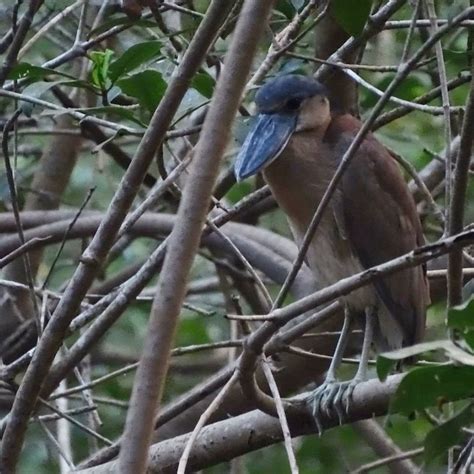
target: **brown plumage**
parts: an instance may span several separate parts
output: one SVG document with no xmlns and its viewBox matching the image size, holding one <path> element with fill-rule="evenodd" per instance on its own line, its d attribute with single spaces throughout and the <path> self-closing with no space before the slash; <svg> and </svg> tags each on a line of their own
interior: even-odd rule
<svg viewBox="0 0 474 474">
<path fill-rule="evenodd" d="M 354 273 L 397 257 L 423 244 L 423 236 L 414 201 L 395 161 L 373 135 L 369 134 L 363 142 L 344 175 L 341 183 L 317 231 L 307 255 L 308 264 L 314 271 L 322 286 L 326 286 Z M 297 241 L 301 241 L 320 200 L 342 157 L 361 125 L 357 119 L 349 115 L 336 115 L 318 128 L 294 134 L 280 156 L 264 170 L 264 175 L 276 199 L 287 215 Z M 376 327 L 375 342 L 383 350 L 410 345 L 421 340 L 424 332 L 426 307 L 429 301 L 426 276 L 422 267 L 413 267 L 375 282 L 375 296 L 373 290 L 360 289 L 345 299 L 358 313 L 375 304 L 379 309 L 379 317 L 389 319 Z"/>
<path fill-rule="evenodd" d="M 301 76 L 281 76 L 267 84 L 257 93 L 256 102 L 260 112 L 253 130 L 246 139 L 235 165 L 236 177 L 241 180 L 261 170 L 278 203 L 288 217 L 296 242 L 300 243 L 329 183 L 346 151 L 361 127 L 361 121 L 350 115 L 342 115 L 332 112 L 323 86 L 312 79 Z M 322 287 L 333 284 L 343 278 L 400 256 L 423 244 L 423 235 L 415 204 L 395 160 L 372 134 L 368 134 L 352 159 L 324 214 L 308 249 L 306 260 Z M 421 340 L 424 332 L 426 308 L 429 302 L 428 285 L 424 268 L 420 266 L 407 269 L 376 281 L 353 292 L 343 298 L 346 308 L 347 318 L 324 387 L 315 393 L 313 401 L 316 419 L 322 400 L 326 406 L 342 398 L 339 388 L 336 395 L 334 388 L 336 368 L 342 358 L 352 319 L 366 320 L 365 334 L 360 366 L 355 381 L 365 378 L 370 343 L 373 339 L 380 351 L 411 345 Z M 354 384 L 346 393 L 348 401 Z"/>
</svg>

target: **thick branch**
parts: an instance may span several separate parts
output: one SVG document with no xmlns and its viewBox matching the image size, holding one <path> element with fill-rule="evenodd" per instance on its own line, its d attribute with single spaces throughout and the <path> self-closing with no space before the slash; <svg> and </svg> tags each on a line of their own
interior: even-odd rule
<svg viewBox="0 0 474 474">
<path fill-rule="evenodd" d="M 112 245 L 116 235 L 137 193 L 149 166 L 153 159 L 155 151 L 164 138 L 167 130 L 193 76 L 200 66 L 217 32 L 215 20 L 206 18 L 201 24 L 175 72 L 163 98 L 151 119 L 150 124 L 123 179 L 95 236 L 81 258 L 81 262 L 45 330 L 17 393 L 3 440 L 0 464 L 3 473 L 13 472 L 17 463 L 30 415 L 34 409 L 43 381 L 60 346 L 70 322 L 76 313 L 82 300 Z M 222 8 L 227 7 L 227 2 L 223 2 Z M 223 15 L 221 10 L 218 16 Z"/>
<path fill-rule="evenodd" d="M 194 471 L 208 467 L 234 458 L 249 452 L 280 442 L 282 438 L 281 427 L 277 418 L 273 418 L 258 411 L 253 411 L 246 414 L 212 424 L 204 428 L 195 442 L 189 461 L 188 468 Z M 395 392 L 403 375 L 390 376 L 384 384 L 375 379 L 359 384 L 354 391 L 350 412 L 345 422 L 351 423 L 356 421 L 386 414 L 390 398 Z M 189 433 L 152 446 L 149 455 L 149 472 L 159 474 L 172 473 L 176 472 L 177 464 L 190 435 Z M 289 418 L 290 429 L 293 437 L 312 433 L 316 431 L 312 417 L 301 417 Z M 80 474 L 111 474 L 117 472 L 117 461 L 79 471 Z M 321 421 L 325 430 L 339 425 L 339 421 L 335 413 L 332 417 L 324 417 Z M 303 394 L 297 398 L 301 401 L 308 394 Z"/>
<path fill-rule="evenodd" d="M 142 356 L 135 380 L 124 435 L 125 442 L 131 449 L 121 450 L 119 461 L 119 471 L 123 473 L 135 472 L 140 473 L 146 471 L 147 453 L 153 429 L 153 417 L 149 415 L 154 413 L 159 407 L 169 363 L 169 357 L 177 325 L 177 320 L 185 294 L 187 277 L 199 244 L 203 225 L 209 208 L 212 190 L 218 171 L 219 164 L 230 136 L 230 132 L 261 33 L 272 5 L 273 0 L 262 0 L 258 2 L 245 2 L 226 61 L 226 66 L 218 82 L 210 108 L 205 120 L 179 210 L 176 224 L 170 237 L 167 253 L 158 285 Z M 232 2 L 215 1 L 211 8 L 223 9 L 232 6 Z"/>
</svg>

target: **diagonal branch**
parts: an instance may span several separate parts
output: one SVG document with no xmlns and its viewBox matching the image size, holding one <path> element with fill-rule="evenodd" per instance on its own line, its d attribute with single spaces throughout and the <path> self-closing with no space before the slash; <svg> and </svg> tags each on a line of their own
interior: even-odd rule
<svg viewBox="0 0 474 474">
<path fill-rule="evenodd" d="M 13 472 L 18 461 L 29 417 L 35 407 L 43 382 L 66 333 L 69 324 L 79 308 L 81 302 L 114 242 L 117 233 L 137 193 L 149 166 L 153 159 L 155 150 L 163 140 L 178 107 L 188 88 L 192 77 L 196 73 L 216 35 L 229 3 L 220 1 L 219 11 L 209 10 L 215 16 L 207 15 L 198 29 L 173 77 L 164 97 L 155 112 L 131 163 L 122 180 L 119 188 L 111 202 L 107 213 L 90 244 L 82 256 L 81 261 L 51 319 L 37 347 L 34 355 L 17 393 L 3 440 L 0 464 L 2 472 L 8 473 Z"/>
<path fill-rule="evenodd" d="M 3 61 L 3 65 L 0 69 L 0 87 L 2 87 L 9 73 L 17 61 L 18 54 L 27 35 L 34 17 L 34 16 L 41 6 L 44 0 L 30 0 L 27 10 L 21 19 L 14 33 L 13 38 L 7 53 Z"/>
<path fill-rule="evenodd" d="M 474 34 L 471 30 L 471 82 L 461 134 L 459 148 L 455 166 L 453 186 L 452 190 L 448 223 L 448 234 L 452 235 L 463 229 L 465 208 L 465 203 L 474 138 L 474 54 L 474 47 L 473 43 L 474 39 Z M 462 303 L 462 298 L 463 272 L 462 273 L 463 259 L 462 251 L 454 251 L 449 255 L 448 266 L 448 305 L 452 306 Z M 445 161 L 450 163 L 450 159 Z"/>
<path fill-rule="evenodd" d="M 342 279 L 338 282 L 302 299 L 283 308 L 273 310 L 268 316 L 269 320 L 263 324 L 245 340 L 239 363 L 240 381 L 244 393 L 251 400 L 263 411 L 271 414 L 275 413 L 274 401 L 257 386 L 255 375 L 255 371 L 259 357 L 264 351 L 267 343 L 273 335 L 285 324 L 296 316 L 333 300 L 382 277 L 410 267 L 416 266 L 471 243 L 474 237 L 474 231 L 470 230 L 441 240 L 435 243 L 421 247 L 404 255 L 364 271 L 356 275 Z M 298 409 L 286 401 L 285 408 L 289 410 Z"/>
<path fill-rule="evenodd" d="M 125 473 L 143 473 L 146 469 L 148 448 L 153 430 L 153 417 L 149 415 L 158 410 L 166 378 L 170 353 L 177 325 L 177 320 L 185 294 L 187 277 L 198 247 L 220 161 L 227 145 L 233 120 L 239 106 L 241 97 L 262 30 L 272 5 L 273 0 L 262 0 L 258 2 L 247 1 L 243 7 L 226 61 L 226 66 L 217 84 L 215 93 L 201 133 L 189 178 L 185 187 L 175 226 L 171 235 L 153 306 L 143 353 L 135 379 L 124 435 L 124 442 L 131 449 L 121 450 L 119 461 L 119 471 Z M 223 9 L 217 2 L 212 6 Z M 229 7 L 233 2 L 223 2 Z"/>
</svg>

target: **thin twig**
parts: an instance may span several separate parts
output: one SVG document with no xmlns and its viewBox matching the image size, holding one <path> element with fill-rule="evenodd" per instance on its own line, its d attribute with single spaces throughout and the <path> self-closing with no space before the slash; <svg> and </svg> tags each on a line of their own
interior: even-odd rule
<svg viewBox="0 0 474 474">
<path fill-rule="evenodd" d="M 410 113 L 412 111 L 407 107 L 401 106 L 393 109 L 380 115 L 373 125 L 372 130 L 376 130 L 389 123 Z M 430 91 L 412 100 L 411 103 L 423 104 L 431 101 L 438 97 L 441 93 L 441 87 L 436 87 Z M 471 78 L 471 74 L 461 74 L 457 77 L 450 80 L 447 84 L 448 89 L 452 90 L 469 82 Z"/>
<path fill-rule="evenodd" d="M 444 110 L 444 117 L 446 157 L 445 178 L 445 192 L 446 224 L 444 230 L 446 236 L 448 232 L 448 224 L 450 221 L 450 208 L 452 189 L 452 164 L 450 147 L 452 141 L 450 103 L 449 93 L 447 85 L 447 77 L 442 44 L 440 38 L 435 44 L 435 50 L 437 61 L 437 68 L 439 77 L 442 101 L 442 106 Z M 429 18 L 431 25 L 430 31 L 432 36 L 436 34 L 438 30 L 437 21 L 437 17 L 434 2 L 433 0 L 424 0 L 428 13 Z"/>
<path fill-rule="evenodd" d="M 72 4 L 65 8 L 52 18 L 35 33 L 25 44 L 20 50 L 18 54 L 18 59 L 20 59 L 30 50 L 33 45 L 53 27 L 62 20 L 74 10 L 84 2 L 84 0 L 77 0 Z"/>
<path fill-rule="evenodd" d="M 214 232 L 228 244 L 232 252 L 236 255 L 239 260 L 251 275 L 257 286 L 261 291 L 268 309 L 272 307 L 273 302 L 271 296 L 262 280 L 253 267 L 233 242 L 232 239 L 225 234 L 209 219 L 207 219 L 207 223 Z"/>
<path fill-rule="evenodd" d="M 71 416 L 80 415 L 86 413 L 88 413 L 93 410 L 97 409 L 96 405 L 88 405 L 84 406 L 68 410 L 69 411 L 62 411 L 62 413 L 65 413 Z M 50 414 L 46 415 L 41 415 L 30 420 L 30 423 L 34 423 L 38 421 L 48 422 L 57 420 L 62 419 L 62 414 Z"/>
<path fill-rule="evenodd" d="M 71 460 L 68 456 L 64 451 L 60 444 L 56 439 L 53 434 L 46 425 L 44 421 L 38 418 L 36 421 L 38 421 L 42 429 L 46 435 L 51 444 L 58 453 L 60 457 L 66 464 L 70 470 L 74 470 L 75 467 Z"/>
<path fill-rule="evenodd" d="M 20 210 L 14 172 L 10 159 L 8 147 L 8 142 L 9 134 L 17 119 L 21 113 L 21 109 L 17 109 L 9 120 L 8 119 L 4 126 L 2 138 L 2 149 L 3 153 L 7 179 L 12 207 L 16 225 L 16 229 L 22 246 L 26 244 L 23 227 L 20 215 Z M 26 252 L 21 254 L 31 301 L 33 306 L 34 316 L 36 318 L 38 334 L 41 334 L 41 326 L 39 317 L 40 313 L 34 290 L 34 280 L 28 253 Z"/>
<path fill-rule="evenodd" d="M 238 379 L 238 375 L 235 371 L 233 375 L 228 381 L 213 400 L 200 417 L 193 430 L 184 449 L 178 464 L 177 474 L 185 474 L 190 454 L 194 443 L 203 427 L 212 415 L 222 403 L 225 397 Z"/>
<path fill-rule="evenodd" d="M 419 16 L 421 5 L 421 0 L 416 0 L 416 2 L 414 5 L 412 17 L 408 32 L 405 41 L 402 53 L 400 60 L 400 63 L 404 63 L 408 57 L 411 42 L 413 34 L 417 21 L 417 17 Z"/>
<path fill-rule="evenodd" d="M 10 91 L 6 89 L 0 89 L 0 96 L 7 97 L 23 101 L 42 106 L 48 109 L 55 110 L 61 113 L 67 114 L 81 121 L 93 122 L 98 125 L 120 132 L 125 132 L 131 135 L 142 136 L 143 134 L 143 130 L 138 129 L 125 125 L 98 118 L 76 110 L 63 107 L 48 101 L 23 94 Z"/>
<path fill-rule="evenodd" d="M 157 183 L 149 192 L 143 201 L 134 211 L 129 214 L 123 223 L 117 235 L 117 238 L 124 236 L 144 213 L 154 207 L 157 203 L 160 197 L 179 177 L 185 170 L 191 161 L 192 159 L 192 154 L 190 154 L 174 168 L 163 181 Z"/>
<path fill-rule="evenodd" d="M 291 473 L 294 474 L 300 473 L 297 465 L 296 458 L 292 444 L 291 435 L 281 397 L 272 372 L 268 363 L 265 359 L 262 364 L 262 367 L 276 406 L 278 417 L 281 425 L 286 453 L 289 461 Z"/>
<path fill-rule="evenodd" d="M 69 396 L 73 394 L 81 392 L 84 390 L 92 388 L 111 379 L 115 378 L 135 370 L 138 366 L 138 362 L 128 365 L 89 382 L 59 392 L 57 391 L 49 397 L 49 400 L 54 400 L 58 398 Z M 181 347 L 173 349 L 171 355 L 174 356 L 181 356 L 183 355 L 222 348 L 241 347 L 243 340 L 230 340 L 204 344 Z"/>
<path fill-rule="evenodd" d="M 386 457 L 369 463 L 367 463 L 352 471 L 351 470 L 351 474 L 361 474 L 365 473 L 382 466 L 398 461 L 411 458 L 419 455 L 424 452 L 424 448 L 417 448 L 412 450 L 391 456 Z"/>
<path fill-rule="evenodd" d="M 66 413 L 61 411 L 52 404 L 40 398 L 39 400 L 41 404 L 45 406 L 52 411 L 63 418 L 64 418 L 77 427 L 83 431 L 89 434 L 109 446 L 113 444 L 110 440 L 98 433 L 88 427 L 71 416 Z"/>
<path fill-rule="evenodd" d="M 407 107 L 408 109 L 421 111 L 422 112 L 431 114 L 436 116 L 445 114 L 445 108 L 443 107 L 431 106 L 408 101 L 394 96 L 389 97 L 390 102 Z M 360 75 L 349 69 L 341 68 L 345 74 L 352 78 L 356 82 L 380 97 L 383 97 L 384 92 L 365 80 Z M 449 108 L 450 113 L 461 113 L 464 109 L 464 107 L 454 106 Z"/>
<path fill-rule="evenodd" d="M 286 52 L 285 55 L 291 57 L 292 57 L 319 64 L 323 64 L 335 67 L 341 69 L 360 70 L 364 71 L 381 72 L 397 72 L 399 65 L 381 65 L 359 64 L 354 64 L 342 62 L 335 62 L 328 60 L 298 53 L 292 52 Z M 424 66 L 429 63 L 433 61 L 433 58 L 428 58 L 418 63 L 418 67 Z"/>
<path fill-rule="evenodd" d="M 384 28 L 385 30 L 410 28 L 412 24 L 412 20 L 390 20 L 385 23 Z M 414 25 L 418 28 L 430 28 L 432 24 L 431 20 L 421 19 L 417 19 Z M 459 23 L 459 26 L 464 27 L 470 27 L 474 26 L 474 20 L 464 20 Z M 441 26 L 449 24 L 450 19 L 436 19 L 436 25 Z"/>
<path fill-rule="evenodd" d="M 61 255 L 65 245 L 68 239 L 68 235 L 81 215 L 91 198 L 96 188 L 90 188 L 86 196 L 78 210 L 76 214 L 71 221 L 66 231 L 51 265 L 42 285 L 41 290 L 44 290 L 46 287 L 57 263 Z"/>
<path fill-rule="evenodd" d="M 419 190 L 422 195 L 427 201 L 428 206 L 432 210 L 434 215 L 441 224 L 444 224 L 445 220 L 444 214 L 441 208 L 436 202 L 430 192 L 428 188 L 424 182 L 418 174 L 414 166 L 407 160 L 390 148 L 386 147 L 390 153 L 394 158 L 404 169 L 411 177 L 416 184 Z"/>
<path fill-rule="evenodd" d="M 67 459 L 73 460 L 73 455 L 71 441 L 71 425 L 67 420 L 60 416 L 56 422 L 56 433 L 58 445 L 63 453 L 65 454 L 65 457 L 59 456 L 59 468 L 60 474 L 64 474 L 75 468 L 68 465 Z M 70 401 L 67 399 L 63 399 L 57 401 L 57 408 L 63 413 L 68 411 Z M 67 380 L 63 380 L 60 385 L 64 389 L 67 385 Z M 42 420 L 41 425 L 45 424 Z M 72 416 L 70 412 L 68 416 Z"/>
<path fill-rule="evenodd" d="M 316 7 L 318 1 L 314 0 L 310 0 L 300 13 L 299 11 L 289 24 L 276 36 L 275 41 L 271 45 L 264 60 L 261 63 L 258 69 L 253 75 L 247 86 L 247 90 L 251 89 L 254 85 L 258 84 L 283 54 L 291 44 L 295 44 L 292 41 L 306 19 Z M 319 14 L 312 26 L 313 27 L 323 18 L 327 11 L 325 7 L 323 12 Z"/>
<path fill-rule="evenodd" d="M 271 316 L 263 315 L 246 315 L 230 314 L 226 314 L 224 317 L 229 320 L 242 321 L 268 321 L 272 319 L 272 317 Z"/>
<path fill-rule="evenodd" d="M 35 237 L 37 238 L 30 239 L 0 259 L 0 268 L 2 268 L 20 256 L 24 254 L 34 247 L 35 247 L 41 242 L 48 239 L 46 238 Z"/>
</svg>

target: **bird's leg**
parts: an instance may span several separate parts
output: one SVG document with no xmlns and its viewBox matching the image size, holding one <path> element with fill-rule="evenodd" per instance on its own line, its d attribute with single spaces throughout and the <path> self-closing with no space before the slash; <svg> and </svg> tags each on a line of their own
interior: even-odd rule
<svg viewBox="0 0 474 474">
<path fill-rule="evenodd" d="M 327 407 L 332 404 L 334 398 L 338 392 L 339 384 L 337 380 L 336 373 L 344 354 L 351 330 L 352 320 L 349 310 L 346 305 L 344 313 L 344 321 L 340 336 L 324 382 L 316 389 L 313 392 L 307 400 L 311 405 L 313 415 L 319 434 L 323 433 L 320 418 L 323 408 L 327 411 Z M 338 416 L 342 421 L 342 412 L 337 409 Z"/>
<path fill-rule="evenodd" d="M 372 307 L 365 308 L 365 323 L 364 336 L 361 354 L 357 372 L 354 378 L 346 384 L 341 384 L 338 392 L 334 401 L 335 406 L 339 406 L 344 405 L 346 414 L 350 413 L 349 412 L 350 403 L 354 389 L 359 383 L 367 379 L 368 362 L 369 360 L 370 350 L 373 339 L 374 326 L 376 314 L 376 310 Z"/>
</svg>

